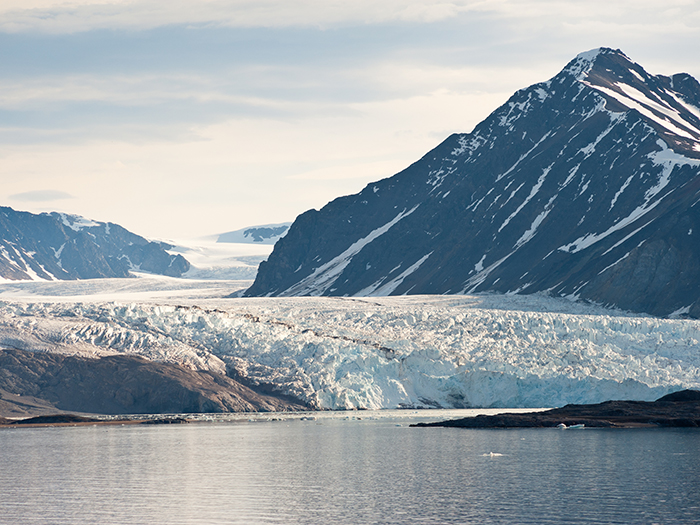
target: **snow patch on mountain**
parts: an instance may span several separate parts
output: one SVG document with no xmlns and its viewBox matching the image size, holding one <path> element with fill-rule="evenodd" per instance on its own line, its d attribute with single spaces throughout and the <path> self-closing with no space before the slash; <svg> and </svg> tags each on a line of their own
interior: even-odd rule
<svg viewBox="0 0 700 525">
<path fill-rule="evenodd" d="M 378 281 L 369 287 L 365 288 L 356 295 L 360 296 L 388 296 L 411 274 L 417 270 L 430 256 L 434 252 L 430 252 L 417 261 L 398 276 L 387 283 L 384 284 L 385 278 Z"/>
<path fill-rule="evenodd" d="M 677 166 L 689 165 L 692 166 L 700 166 L 700 159 L 691 159 L 670 149 L 665 141 L 660 139 L 656 142 L 662 149 L 658 151 L 650 153 L 648 156 L 655 165 L 662 165 L 666 168 Z"/>
<path fill-rule="evenodd" d="M 583 80 L 592 68 L 596 58 L 603 52 L 603 48 L 597 48 L 578 54 L 575 58 L 571 65 L 567 67 L 564 71 L 568 73 L 580 81 Z"/>
<path fill-rule="evenodd" d="M 343 271 L 350 263 L 355 255 L 357 255 L 363 248 L 388 231 L 403 218 L 413 213 L 418 207 L 418 205 L 408 211 L 404 210 L 398 214 L 395 218 L 382 226 L 374 230 L 364 237 L 355 242 L 342 253 L 313 271 L 313 273 L 283 292 L 281 295 L 288 296 L 300 295 L 319 296 L 328 290 Z"/>
<path fill-rule="evenodd" d="M 613 98 L 628 108 L 636 110 L 644 116 L 652 120 L 674 134 L 689 139 L 696 141 L 700 138 L 700 131 L 690 123 L 681 118 L 678 112 L 669 107 L 664 107 L 648 99 L 644 94 L 633 88 L 624 84 L 618 83 L 613 84 L 619 89 L 617 90 L 583 81 L 581 82 Z M 668 119 L 669 115 L 674 121 L 688 130 L 692 131 L 696 136 L 692 135 L 687 131 L 680 128 Z M 635 94 L 636 98 L 625 95 L 629 93 Z"/>
<path fill-rule="evenodd" d="M 101 223 L 99 223 L 81 216 L 75 215 L 70 215 L 63 213 L 59 213 L 61 220 L 64 225 L 77 232 L 82 230 L 86 228 L 90 228 L 100 226 Z"/>
<path fill-rule="evenodd" d="M 561 251 L 571 253 L 577 253 L 604 239 L 610 235 L 632 224 L 647 214 L 657 206 L 666 195 L 651 203 L 652 199 L 662 192 L 669 184 L 671 175 L 675 167 L 685 165 L 700 166 L 700 160 L 688 158 L 671 150 L 663 140 L 659 139 L 657 143 L 662 149 L 656 152 L 652 152 L 648 156 L 655 165 L 664 166 L 656 184 L 647 190 L 644 195 L 645 201 L 624 218 L 618 221 L 601 234 L 589 233 L 581 236 L 572 242 L 557 248 Z M 624 190 L 624 185 L 613 200 L 614 204 L 618 194 Z M 649 224 L 649 222 L 634 232 L 635 233 Z"/>
</svg>

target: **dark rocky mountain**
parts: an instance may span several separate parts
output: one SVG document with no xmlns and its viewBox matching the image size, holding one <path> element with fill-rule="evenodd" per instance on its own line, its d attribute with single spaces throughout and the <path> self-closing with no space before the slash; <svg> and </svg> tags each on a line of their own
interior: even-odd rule
<svg viewBox="0 0 700 525">
<path fill-rule="evenodd" d="M 77 216 L 53 212 L 38 214 L 16 211 L 8 207 L 0 207 L 0 277 L 11 280 L 43 279 L 48 280 L 61 280 L 112 277 L 128 277 L 131 270 L 148 272 L 176 277 L 189 270 L 190 264 L 180 255 L 172 255 L 167 252 L 172 246 L 159 242 L 151 242 L 113 223 L 96 222 Z"/>
<path fill-rule="evenodd" d="M 438 294 L 456 294 L 476 292 L 544 293 L 590 300 L 598 303 L 658 315 L 700 315 L 700 166 L 700 84 L 690 75 L 652 76 L 620 51 L 602 48 L 579 55 L 552 79 L 519 91 L 468 134 L 455 134 L 396 176 L 368 185 L 361 193 L 336 199 L 319 211 L 311 210 L 299 216 L 260 269 L 247 296 Z"/>
</svg>

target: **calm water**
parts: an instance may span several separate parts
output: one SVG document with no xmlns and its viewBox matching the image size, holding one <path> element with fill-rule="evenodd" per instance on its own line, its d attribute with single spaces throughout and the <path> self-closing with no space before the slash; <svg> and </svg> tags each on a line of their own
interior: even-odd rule
<svg viewBox="0 0 700 525">
<path fill-rule="evenodd" d="M 700 523 L 700 431 L 691 429 L 665 430 L 481 430 L 408 428 L 406 420 L 356 420 L 330 419 L 311 421 L 201 423 L 188 425 L 21 429 L 0 431 L 0 524 L 48 523 L 112 524 L 395 523 Z"/>
</svg>

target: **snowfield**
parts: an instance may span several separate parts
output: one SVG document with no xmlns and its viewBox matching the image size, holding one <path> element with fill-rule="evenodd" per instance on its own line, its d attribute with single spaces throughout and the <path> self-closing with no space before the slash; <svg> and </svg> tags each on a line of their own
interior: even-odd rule
<svg viewBox="0 0 700 525">
<path fill-rule="evenodd" d="M 282 393 L 292 395 L 322 409 L 422 407 L 543 407 L 618 399 L 652 400 L 680 388 L 700 388 L 700 321 L 651 318 L 538 295 L 423 296 L 363 298 L 298 297 L 292 298 L 222 298 L 248 286 L 250 281 L 202 281 L 143 276 L 137 279 L 112 279 L 42 283 L 8 283 L 0 285 L 0 347 L 98 356 L 116 353 L 136 354 L 155 360 L 181 363 L 193 368 L 223 372 L 227 369 L 252 382 L 271 384 Z"/>
</svg>

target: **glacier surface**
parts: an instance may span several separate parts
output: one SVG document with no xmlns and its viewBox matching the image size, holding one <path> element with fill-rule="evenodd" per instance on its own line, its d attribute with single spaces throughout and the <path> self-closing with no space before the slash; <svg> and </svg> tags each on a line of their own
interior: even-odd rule
<svg viewBox="0 0 700 525">
<path fill-rule="evenodd" d="M 197 369 L 232 373 L 254 384 L 264 383 L 322 409 L 421 407 L 541 407 L 619 399 L 653 400 L 668 392 L 684 388 L 700 388 L 700 321 L 642 316 L 539 295 L 418 296 L 367 298 L 309 297 L 279 298 L 219 298 L 249 283 L 199 281 L 146 277 L 139 278 L 0 286 L 0 347 L 100 356 L 118 353 L 136 354 L 154 360 L 176 362 Z"/>
</svg>

